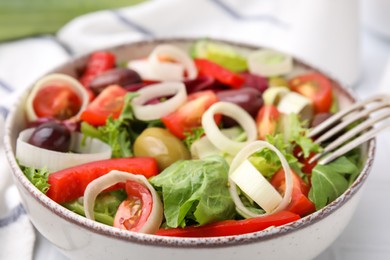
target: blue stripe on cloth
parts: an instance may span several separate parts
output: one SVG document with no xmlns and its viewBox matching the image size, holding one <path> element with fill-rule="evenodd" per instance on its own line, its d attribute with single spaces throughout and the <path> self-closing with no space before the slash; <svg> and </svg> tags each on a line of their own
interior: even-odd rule
<svg viewBox="0 0 390 260">
<path fill-rule="evenodd" d="M 146 28 L 138 24 L 131 20 L 127 17 L 123 15 L 117 10 L 111 10 L 111 13 L 121 22 L 129 27 L 142 34 L 149 37 L 154 37 L 154 33 Z"/>
<path fill-rule="evenodd" d="M 2 106 L 0 106 L 0 115 L 2 115 L 4 119 L 5 118 L 6 118 L 9 112 L 9 111 L 6 107 Z"/>
<path fill-rule="evenodd" d="M 59 40 L 57 37 L 46 35 L 42 36 L 38 36 L 34 37 L 31 38 L 37 39 L 48 40 L 53 43 L 54 43 L 59 47 L 67 54 L 70 56 L 72 56 L 74 55 L 74 51 L 67 45 Z"/>
<path fill-rule="evenodd" d="M 264 14 L 252 16 L 244 16 L 237 12 L 228 5 L 221 0 L 209 0 L 212 2 L 223 11 L 227 14 L 233 18 L 237 20 L 261 20 L 269 22 L 279 27 L 288 28 L 289 26 L 285 23 L 277 18 L 271 15 Z"/>
<path fill-rule="evenodd" d="M 70 56 L 73 56 L 75 53 L 70 46 L 69 46 L 61 41 L 56 37 L 46 37 L 51 40 L 64 50 L 64 52 Z"/>
<path fill-rule="evenodd" d="M 2 80 L 0 78 L 0 89 L 2 89 L 8 92 L 13 92 L 13 88 L 8 84 Z"/>
<path fill-rule="evenodd" d="M 4 218 L 0 219 L 0 228 L 7 226 L 15 222 L 19 219 L 19 217 L 27 213 L 21 203 L 19 205 L 12 209 L 12 210 L 8 216 Z"/>
</svg>

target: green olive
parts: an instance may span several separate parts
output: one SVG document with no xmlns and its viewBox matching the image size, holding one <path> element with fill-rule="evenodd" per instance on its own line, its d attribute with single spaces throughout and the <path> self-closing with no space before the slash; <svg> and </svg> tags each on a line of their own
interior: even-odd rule
<svg viewBox="0 0 390 260">
<path fill-rule="evenodd" d="M 271 77 L 270 79 L 269 77 L 268 83 L 270 87 L 277 86 L 283 86 L 288 87 L 288 83 L 287 80 L 282 77 Z"/>
<path fill-rule="evenodd" d="M 162 128 L 152 127 L 144 130 L 139 137 L 135 140 L 134 147 L 134 152 L 135 156 L 143 156 L 154 157 L 157 161 L 159 169 L 162 170 L 166 168 L 178 160 L 190 159 L 190 154 L 188 150 L 182 142 L 182 141 L 173 135 L 167 130 Z"/>
</svg>

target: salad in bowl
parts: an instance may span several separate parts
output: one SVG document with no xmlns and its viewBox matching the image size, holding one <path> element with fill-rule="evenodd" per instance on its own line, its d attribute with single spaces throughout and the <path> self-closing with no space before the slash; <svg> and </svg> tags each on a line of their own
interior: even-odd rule
<svg viewBox="0 0 390 260">
<path fill-rule="evenodd" d="M 314 139 L 308 137 L 309 130 L 354 100 L 349 93 L 324 74 L 299 62 L 289 55 L 271 49 L 250 47 L 211 39 L 141 42 L 130 48 L 124 46 L 92 53 L 60 68 L 38 80 L 23 97 L 8 125 L 16 132 L 9 142 L 11 163 L 42 206 L 58 216 L 109 239 L 118 238 L 141 244 L 146 241 L 152 245 L 188 248 L 192 245 L 221 247 L 263 241 L 275 237 L 277 233 L 289 233 L 297 229 L 309 231 L 306 227 L 321 220 L 346 203 L 359 187 L 369 168 L 367 150 L 372 154 L 373 144 L 362 146 L 325 165 L 309 160 L 323 149 Z M 341 232 L 343 225 L 321 245 L 316 247 L 323 249 Z M 312 249 L 307 256 L 312 257 L 321 251 Z M 43 233 L 50 233 L 45 226 Z"/>
</svg>

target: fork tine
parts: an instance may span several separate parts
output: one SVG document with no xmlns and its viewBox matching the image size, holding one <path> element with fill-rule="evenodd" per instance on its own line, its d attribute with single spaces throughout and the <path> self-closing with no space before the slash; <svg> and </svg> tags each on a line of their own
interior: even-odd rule
<svg viewBox="0 0 390 260">
<path fill-rule="evenodd" d="M 336 123 L 342 118 L 346 115 L 356 110 L 361 108 L 370 103 L 375 102 L 383 101 L 388 99 L 388 97 L 383 95 L 377 95 L 365 100 L 356 103 L 350 106 L 350 107 L 335 114 L 324 122 L 311 130 L 308 136 L 310 138 L 311 138 L 317 135 L 323 131 Z"/>
<path fill-rule="evenodd" d="M 386 129 L 386 128 L 390 127 L 390 121 L 389 121 L 379 127 L 373 129 L 369 131 L 350 142 L 344 146 L 341 147 L 330 155 L 319 161 L 318 164 L 324 165 L 330 162 L 344 154 L 360 145 L 361 144 L 371 139 L 377 135 L 380 132 Z"/>
<path fill-rule="evenodd" d="M 370 128 L 376 123 L 382 120 L 390 117 L 390 111 L 386 111 L 385 113 L 381 113 L 381 114 L 375 117 L 370 118 L 366 121 L 350 130 L 345 133 L 325 147 L 323 151 L 317 154 L 311 158 L 310 163 L 315 161 L 322 157 L 327 153 L 331 152 L 332 151 L 341 145 L 350 140 L 350 139 L 358 134 L 363 131 Z"/>
<path fill-rule="evenodd" d="M 346 127 L 356 121 L 364 118 L 371 114 L 373 112 L 377 111 L 390 105 L 390 101 L 385 101 L 387 102 L 382 102 L 375 105 L 365 110 L 363 110 L 350 117 L 346 118 L 346 120 L 344 120 L 339 124 L 330 130 L 326 132 L 315 140 L 315 143 L 321 143 L 327 140 L 344 129 Z"/>
</svg>

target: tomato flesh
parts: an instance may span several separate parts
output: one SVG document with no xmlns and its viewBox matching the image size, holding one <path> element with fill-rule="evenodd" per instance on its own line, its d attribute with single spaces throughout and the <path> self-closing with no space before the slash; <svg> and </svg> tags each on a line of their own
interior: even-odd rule
<svg viewBox="0 0 390 260">
<path fill-rule="evenodd" d="M 143 185 L 137 182 L 133 181 L 126 181 L 126 191 L 129 197 L 121 203 L 116 213 L 114 221 L 114 227 L 122 229 L 130 230 L 135 231 L 139 231 L 147 221 L 149 217 L 152 210 L 153 202 L 152 196 L 149 190 Z"/>
<path fill-rule="evenodd" d="M 291 202 L 285 210 L 290 211 L 301 216 L 305 216 L 315 211 L 315 207 L 314 203 L 310 201 L 307 196 L 311 187 L 303 181 L 296 173 L 292 171 L 292 176 L 293 186 Z M 283 169 L 281 169 L 272 177 L 270 182 L 280 193 L 284 194 L 285 190 L 285 174 Z"/>
<path fill-rule="evenodd" d="M 297 92 L 311 100 L 313 104 L 315 113 L 325 113 L 329 112 L 333 102 L 332 85 L 331 81 L 320 73 L 311 73 L 293 78 L 289 83 L 291 90 Z"/>
<path fill-rule="evenodd" d="M 256 123 L 258 131 L 258 138 L 261 140 L 265 140 L 267 135 L 271 135 L 275 133 L 277 127 L 277 123 L 279 119 L 280 115 L 280 114 L 276 107 L 272 105 L 264 105 L 259 111 L 256 117 Z"/>
<path fill-rule="evenodd" d="M 90 124 L 96 126 L 104 125 L 109 116 L 111 116 L 115 119 L 118 118 L 122 111 L 124 104 L 124 98 L 127 92 L 126 90 L 121 87 L 117 85 L 113 85 L 106 88 L 100 93 L 98 97 L 93 100 L 88 106 L 85 111 L 81 112 L 80 118 Z"/>
<path fill-rule="evenodd" d="M 78 95 L 74 92 L 72 88 L 66 85 L 49 85 L 39 90 L 36 95 L 33 101 L 33 108 L 35 112 L 38 117 L 46 117 L 55 118 L 61 120 L 68 119 L 76 115 L 79 111 L 81 107 L 82 101 Z"/>
<path fill-rule="evenodd" d="M 174 112 L 160 119 L 169 130 L 172 133 L 176 136 L 181 139 L 186 138 L 185 133 L 190 132 L 192 128 L 201 126 L 201 120 L 203 115 L 209 107 L 218 101 L 216 94 L 212 91 L 208 90 L 199 92 L 189 95 L 186 103 Z M 221 119 L 221 115 L 217 115 L 215 118 L 216 122 L 219 123 Z"/>
</svg>

